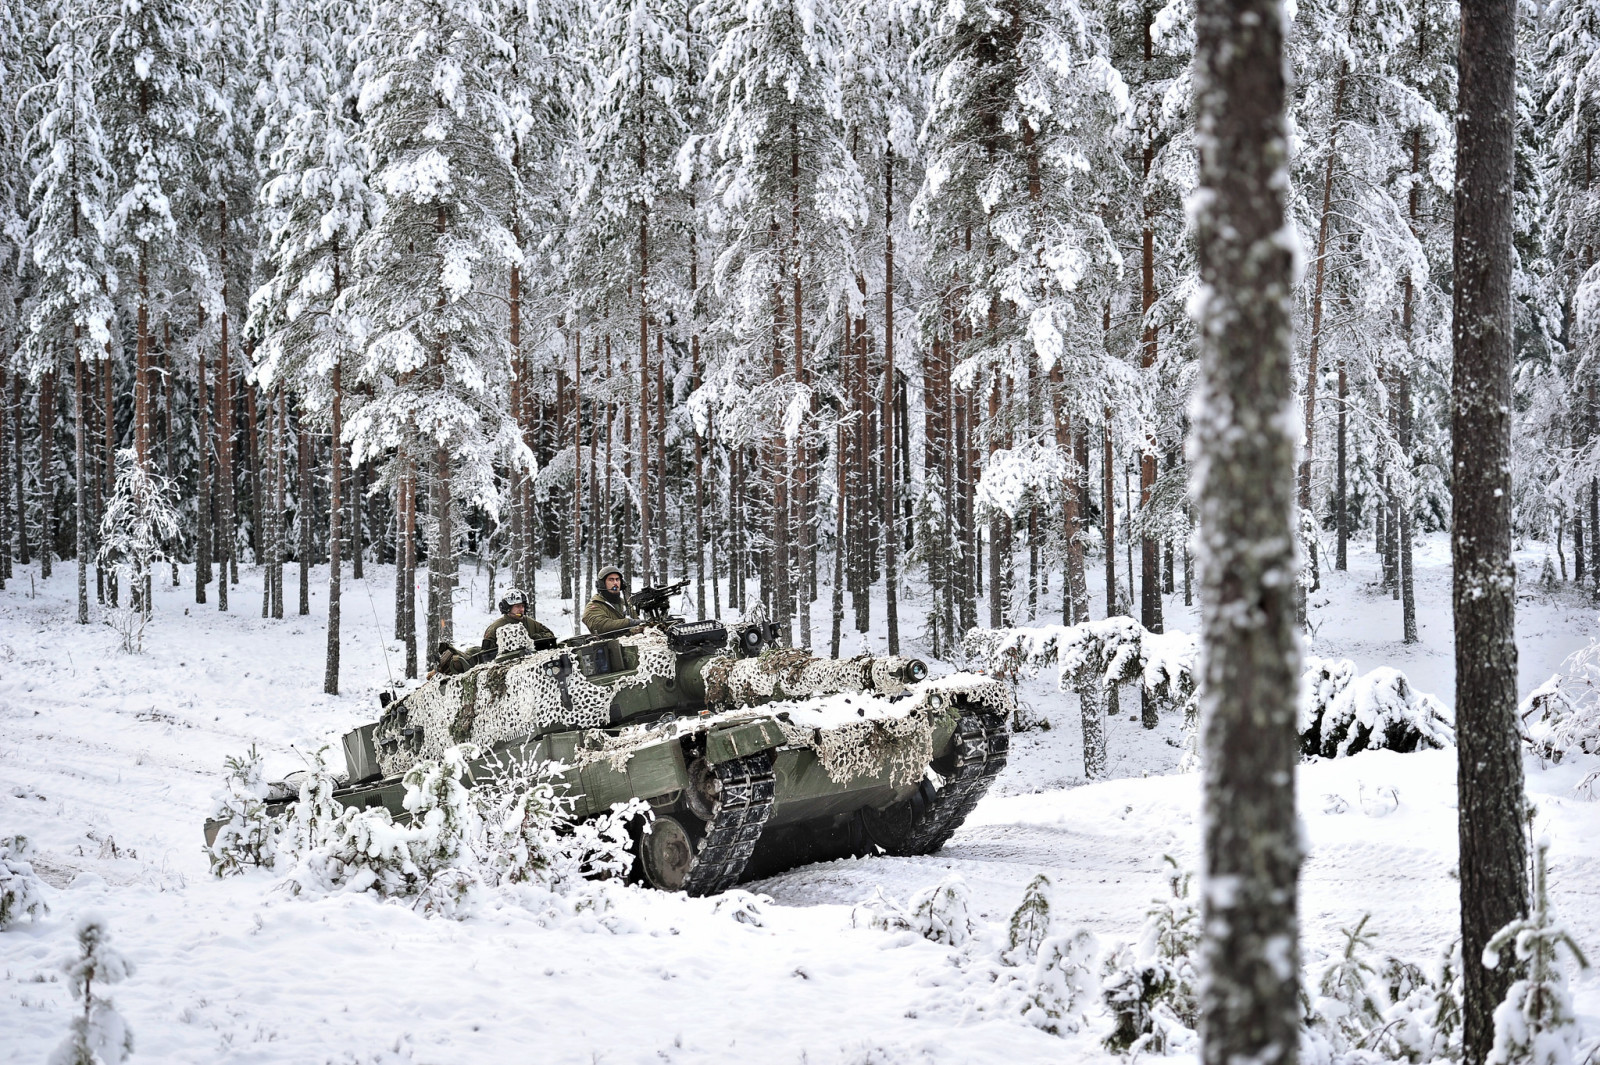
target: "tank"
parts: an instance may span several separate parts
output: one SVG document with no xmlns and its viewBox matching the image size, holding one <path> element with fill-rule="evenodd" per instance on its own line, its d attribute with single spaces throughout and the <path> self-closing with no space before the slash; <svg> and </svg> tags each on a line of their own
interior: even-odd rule
<svg viewBox="0 0 1600 1065">
<path fill-rule="evenodd" d="M 382 715 L 342 739 L 349 779 L 334 795 L 345 807 L 383 806 L 404 822 L 402 775 L 417 761 L 437 757 L 454 744 L 471 743 L 483 752 L 468 776 L 510 759 L 531 761 L 571 801 L 575 817 L 595 816 L 621 801 L 645 799 L 653 812 L 649 830 L 638 833 L 637 874 L 653 887 L 703 896 L 810 861 L 873 853 L 912 855 L 936 852 L 964 821 L 1006 762 L 1014 700 L 1007 683 L 981 674 L 959 673 L 934 678 L 917 658 L 866 655 L 835 660 L 776 645 L 777 625 L 756 622 L 731 626 L 664 616 L 668 589 L 646 589 L 635 600 L 650 617 L 634 632 L 570 638 L 551 648 L 534 649 L 521 625 L 501 628 L 497 653 L 467 652 L 459 660 L 476 663 L 457 674 L 439 674 L 398 699 L 384 692 Z"/>
</svg>

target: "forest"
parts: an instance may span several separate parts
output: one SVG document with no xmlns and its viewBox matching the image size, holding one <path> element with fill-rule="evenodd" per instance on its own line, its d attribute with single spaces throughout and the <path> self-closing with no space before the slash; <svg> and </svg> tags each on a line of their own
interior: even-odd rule
<svg viewBox="0 0 1600 1065">
<path fill-rule="evenodd" d="M 147 614 L 151 581 L 192 581 L 195 603 L 276 618 L 309 611 L 311 566 L 330 565 L 326 690 L 339 690 L 340 582 L 374 565 L 399 567 L 392 621 L 412 677 L 455 632 L 459 568 L 469 559 L 530 590 L 537 570 L 558 567 L 562 597 L 586 598 L 597 569 L 615 561 L 633 586 L 686 579 L 703 614 L 763 609 L 798 647 L 838 645 L 844 625 L 948 653 L 968 628 L 1130 613 L 1159 633 L 1163 593 L 1192 595 L 1191 512 L 1185 446 L 1200 343 L 1188 310 L 1199 289 L 1191 202 L 1198 171 L 1191 78 L 1195 12 L 1185 0 L 700 0 L 218 0 L 12 0 L 0 20 L 0 587 L 16 563 L 77 570 L 79 622 L 94 604 Z M 1301 583 L 1309 592 L 1361 536 L 1381 549 L 1396 631 L 1413 640 L 1412 538 L 1450 523 L 1450 323 L 1458 6 L 1438 0 L 1303 0 L 1287 26 L 1290 218 L 1299 252 L 1294 308 Z M 1566 0 L 1520 11 L 1516 110 L 1514 516 L 1516 535 L 1550 543 L 1560 580 L 1600 586 L 1595 370 L 1587 356 L 1596 310 L 1594 158 L 1600 4 Z M 901 633 L 898 602 L 926 595 L 926 632 Z M 1085 572 L 1103 564 L 1106 602 L 1090 602 Z"/>
</svg>

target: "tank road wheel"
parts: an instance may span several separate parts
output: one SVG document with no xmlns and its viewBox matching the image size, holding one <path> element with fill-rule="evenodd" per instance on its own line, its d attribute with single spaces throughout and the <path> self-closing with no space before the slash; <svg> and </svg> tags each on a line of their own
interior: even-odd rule
<svg viewBox="0 0 1600 1065">
<path fill-rule="evenodd" d="M 695 848 L 687 831 L 679 820 L 669 815 L 659 815 L 647 826 L 640 839 L 640 856 L 645 878 L 650 885 L 660 890 L 671 891 L 681 890 L 695 860 Z"/>
<path fill-rule="evenodd" d="M 964 712 L 958 722 L 953 740 L 953 755 L 936 763 L 935 770 L 946 769 L 943 786 L 938 788 L 925 778 L 910 797 L 882 811 L 866 808 L 860 812 L 860 823 L 867 839 L 888 854 L 903 856 L 930 854 L 940 849 L 967 817 L 1007 762 L 1010 734 L 1003 718 L 974 707 Z"/>
</svg>

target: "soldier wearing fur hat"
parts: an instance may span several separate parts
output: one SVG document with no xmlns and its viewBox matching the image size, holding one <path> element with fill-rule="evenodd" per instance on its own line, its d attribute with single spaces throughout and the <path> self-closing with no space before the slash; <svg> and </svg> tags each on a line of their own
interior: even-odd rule
<svg viewBox="0 0 1600 1065">
<path fill-rule="evenodd" d="M 587 605 L 582 615 L 582 620 L 592 634 L 600 634 L 630 629 L 638 626 L 640 622 L 625 588 L 622 571 L 614 565 L 601 571 L 596 580 L 596 592 Z"/>
</svg>

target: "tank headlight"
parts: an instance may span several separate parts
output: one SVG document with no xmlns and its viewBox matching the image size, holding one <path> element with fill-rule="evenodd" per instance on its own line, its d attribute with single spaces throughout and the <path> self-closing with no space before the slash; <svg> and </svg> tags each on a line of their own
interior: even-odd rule
<svg viewBox="0 0 1600 1065">
<path fill-rule="evenodd" d="M 927 705 L 933 709 L 939 709 L 944 706 L 945 700 L 942 694 L 936 692 L 930 694 L 927 698 Z"/>
</svg>

